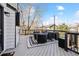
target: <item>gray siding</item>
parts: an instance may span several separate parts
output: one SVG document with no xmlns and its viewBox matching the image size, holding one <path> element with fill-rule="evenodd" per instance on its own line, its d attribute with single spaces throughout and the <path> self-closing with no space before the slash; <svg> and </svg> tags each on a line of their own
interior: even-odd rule
<svg viewBox="0 0 79 59">
<path fill-rule="evenodd" d="M 10 16 L 4 15 L 4 50 L 11 48 L 15 48 L 15 11 L 14 11 L 11 9 L 7 7 L 6 10 L 6 11 L 10 13 Z"/>
<path fill-rule="evenodd" d="M 4 50 L 9 49 L 9 48 L 15 48 L 15 11 L 11 9 L 6 6 L 6 3 L 1 3 L 1 4 L 4 7 L 4 12 L 9 12 L 11 14 L 8 16 L 6 14 L 4 14 Z M 15 4 L 12 4 L 12 7 L 14 5 L 15 8 L 17 4 L 15 3 Z M 11 4 L 10 5 L 11 5 Z"/>
</svg>

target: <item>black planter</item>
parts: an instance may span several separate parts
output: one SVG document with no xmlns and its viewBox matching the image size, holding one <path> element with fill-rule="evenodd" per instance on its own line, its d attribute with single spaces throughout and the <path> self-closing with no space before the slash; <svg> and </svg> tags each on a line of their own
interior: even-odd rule
<svg viewBox="0 0 79 59">
<path fill-rule="evenodd" d="M 43 43 L 47 42 L 47 36 L 45 35 L 38 35 L 37 43 L 38 42 L 39 43 Z"/>
<path fill-rule="evenodd" d="M 65 39 L 58 38 L 58 46 L 65 49 Z"/>
<path fill-rule="evenodd" d="M 55 40 L 58 40 L 59 36 L 59 33 L 55 33 Z"/>
<path fill-rule="evenodd" d="M 55 36 L 52 32 L 48 32 L 47 38 L 50 40 L 52 40 Z"/>
<path fill-rule="evenodd" d="M 37 40 L 37 34 L 34 33 L 34 39 Z"/>
<path fill-rule="evenodd" d="M 34 38 L 36 41 L 38 38 L 38 33 L 40 32 L 33 32 Z"/>
<path fill-rule="evenodd" d="M 53 39 L 58 40 L 58 35 L 59 37 L 58 33 L 54 32 L 48 32 L 48 36 L 47 34 L 48 39 L 52 40 Z"/>
</svg>

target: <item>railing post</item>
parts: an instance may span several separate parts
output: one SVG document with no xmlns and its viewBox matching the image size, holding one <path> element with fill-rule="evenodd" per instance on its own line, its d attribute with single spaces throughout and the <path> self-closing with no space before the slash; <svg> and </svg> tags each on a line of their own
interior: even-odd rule
<svg viewBox="0 0 79 59">
<path fill-rule="evenodd" d="M 67 32 L 65 32 L 65 50 L 68 51 L 67 46 L 67 41 L 68 35 L 67 37 Z"/>
</svg>

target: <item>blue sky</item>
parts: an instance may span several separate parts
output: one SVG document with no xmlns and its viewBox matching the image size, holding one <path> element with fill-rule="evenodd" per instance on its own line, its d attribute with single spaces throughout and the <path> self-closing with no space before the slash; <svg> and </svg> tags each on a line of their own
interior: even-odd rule
<svg viewBox="0 0 79 59">
<path fill-rule="evenodd" d="M 54 24 L 53 23 L 53 15 L 57 16 L 56 17 L 56 24 L 66 23 L 67 24 L 72 24 L 79 23 L 78 19 L 79 21 L 79 4 L 77 3 L 69 3 L 71 4 L 67 3 L 36 3 L 38 4 L 33 4 L 31 5 L 35 8 L 34 9 L 38 7 L 39 8 L 43 10 L 44 11 L 41 19 L 42 20 L 44 25 Z M 24 10 L 26 9 L 28 4 L 23 4 L 25 3 L 21 4 L 20 5 L 23 11 Z"/>
</svg>

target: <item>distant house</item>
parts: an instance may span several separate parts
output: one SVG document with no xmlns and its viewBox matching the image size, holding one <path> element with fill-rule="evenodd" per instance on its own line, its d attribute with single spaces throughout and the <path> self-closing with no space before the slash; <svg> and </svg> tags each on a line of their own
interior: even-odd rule
<svg viewBox="0 0 79 59">
<path fill-rule="evenodd" d="M 79 32 L 79 23 L 77 26 L 77 32 Z"/>
<path fill-rule="evenodd" d="M 69 27 L 69 31 L 73 32 L 77 32 L 77 26 L 76 25 L 72 25 L 70 26 Z"/>
<path fill-rule="evenodd" d="M 19 34 L 17 34 L 19 31 L 19 17 L 20 15 L 17 9 L 17 3 L 1 3 L 0 6 L 0 51 L 7 50 L 5 49 L 15 48 L 16 47 L 19 40 Z M 16 36 L 17 36 L 17 37 L 16 38 Z"/>
<path fill-rule="evenodd" d="M 79 32 L 79 24 L 77 24 L 75 25 L 70 27 L 70 31 Z"/>
</svg>

